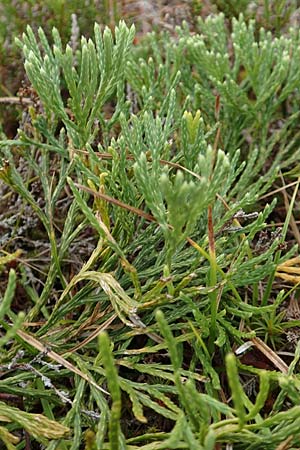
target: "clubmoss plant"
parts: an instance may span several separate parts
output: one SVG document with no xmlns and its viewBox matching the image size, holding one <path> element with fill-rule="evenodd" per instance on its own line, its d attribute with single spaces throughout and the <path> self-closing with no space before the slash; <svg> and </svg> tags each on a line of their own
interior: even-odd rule
<svg viewBox="0 0 300 450">
<path fill-rule="evenodd" d="M 29 100 L 16 138 L 0 140 L 1 180 L 6 190 L 4 200 L 16 199 L 36 217 L 36 228 L 23 240 L 6 239 L 1 250 L 1 286 L 5 286 L 0 304 L 1 346 L 0 409 L 7 402 L 0 438 L 12 450 L 37 441 L 49 449 L 189 449 L 210 450 L 233 444 L 238 449 L 274 449 L 288 442 L 292 449 L 300 445 L 300 388 L 298 376 L 299 346 L 285 346 L 285 330 L 298 330 L 299 319 L 283 317 L 283 309 L 292 289 L 277 283 L 278 270 L 295 255 L 295 246 L 284 249 L 290 219 L 297 200 L 297 183 L 281 231 L 262 237 L 281 210 L 276 208 L 276 197 L 268 205 L 262 197 L 277 182 L 281 169 L 292 170 L 299 157 L 299 32 L 294 29 L 279 39 L 262 29 L 257 35 L 255 23 L 239 17 L 228 27 L 223 14 L 199 21 L 197 33 L 191 34 L 186 24 L 176 30 L 176 36 L 167 33 L 146 35 L 141 45 L 132 46 L 135 31 L 122 22 L 113 30 L 95 25 L 93 39 L 82 38 L 78 47 L 64 46 L 56 28 L 49 41 L 41 28 L 36 36 L 30 27 L 18 42 L 25 59 L 25 69 L 36 95 Z M 265 332 L 271 321 L 277 335 Z M 249 351 L 240 357 L 241 348 Z"/>
</svg>

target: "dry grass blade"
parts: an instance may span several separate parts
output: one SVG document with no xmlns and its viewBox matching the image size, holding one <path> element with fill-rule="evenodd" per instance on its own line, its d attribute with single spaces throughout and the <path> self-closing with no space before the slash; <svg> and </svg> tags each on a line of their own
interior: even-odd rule
<svg viewBox="0 0 300 450">
<path fill-rule="evenodd" d="M 181 164 L 170 161 L 168 161 L 164 159 L 159 159 L 159 163 L 164 166 L 165 165 L 166 165 L 173 168 L 181 170 L 188 173 L 194 177 L 201 180 L 201 176 L 195 172 L 181 165 Z M 107 160 L 111 160 L 112 159 L 112 155 L 111 153 L 107 153 L 95 152 L 96 155 L 101 159 Z M 75 151 L 85 155 L 89 155 L 89 152 L 85 150 L 77 149 Z M 133 161 L 134 161 L 134 159 L 133 155 L 126 155 L 126 160 Z M 148 156 L 146 161 L 151 162 L 152 158 Z M 80 186 L 76 184 L 74 184 L 78 187 Z"/>
<path fill-rule="evenodd" d="M 120 207 L 131 212 L 140 216 L 151 222 L 157 222 L 157 220 L 151 215 L 138 208 L 133 207 L 103 193 L 97 192 L 85 186 L 78 183 L 73 183 L 76 187 L 84 191 L 89 193 L 94 196 L 100 198 L 109 202 L 110 203 Z M 189 244 L 202 254 L 208 259 L 210 258 L 208 254 L 201 249 L 197 243 L 193 241 L 190 237 L 187 237 L 186 240 Z"/>
<path fill-rule="evenodd" d="M 290 187 L 295 186 L 298 182 L 299 181 L 295 181 L 277 189 L 271 191 L 264 195 L 260 197 L 260 200 L 262 200 L 269 197 L 274 197 L 275 194 L 285 190 Z"/>
<path fill-rule="evenodd" d="M 293 232 L 295 238 L 298 244 L 299 246 L 300 244 L 300 233 L 294 217 L 293 214 L 294 213 L 291 213 L 290 222 L 290 226 Z M 283 195 L 285 207 L 287 213 L 288 215 L 289 208 L 290 208 L 288 196 L 286 190 L 286 188 L 283 176 L 281 175 L 281 179 L 285 189 L 283 189 L 282 193 Z"/>
<path fill-rule="evenodd" d="M 287 374 L 289 369 L 285 362 L 266 344 L 258 337 L 256 337 L 251 339 L 255 347 L 259 350 L 272 362 L 275 367 L 283 373 Z"/>
<path fill-rule="evenodd" d="M 295 436 L 289 436 L 289 437 L 277 446 L 275 450 L 287 450 L 291 448 L 291 446 L 290 445 L 294 437 Z"/>
<path fill-rule="evenodd" d="M 142 210 L 131 206 L 124 203 L 114 198 L 102 193 L 93 191 L 93 190 L 83 185 L 76 183 L 74 183 L 76 187 L 84 191 L 89 193 L 94 196 L 120 207 L 140 216 L 151 222 L 156 222 L 156 219 L 151 215 L 146 213 Z"/>
<path fill-rule="evenodd" d="M 33 103 L 33 102 L 30 98 L 22 97 L 0 97 L 0 103 L 13 104 L 18 104 L 23 105 L 21 104 L 32 105 Z"/>
<path fill-rule="evenodd" d="M 111 317 L 102 324 L 95 330 L 90 335 L 80 343 L 75 346 L 68 351 L 68 353 L 71 353 L 76 351 L 82 348 L 98 336 L 102 331 L 106 330 L 113 321 L 118 317 L 117 314 L 113 314 Z"/>
<path fill-rule="evenodd" d="M 96 383 L 87 375 L 80 370 L 60 355 L 53 351 L 48 349 L 46 345 L 45 345 L 29 334 L 21 330 L 18 330 L 17 333 L 19 337 L 20 337 L 29 344 L 55 361 L 60 364 L 67 369 L 76 374 L 82 378 L 98 390 L 104 393 L 109 395 L 109 393 L 102 388 Z"/>
</svg>

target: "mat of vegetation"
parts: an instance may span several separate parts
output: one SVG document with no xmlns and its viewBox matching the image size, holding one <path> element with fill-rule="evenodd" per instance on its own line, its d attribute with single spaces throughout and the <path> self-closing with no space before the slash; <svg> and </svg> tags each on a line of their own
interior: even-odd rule
<svg viewBox="0 0 300 450">
<path fill-rule="evenodd" d="M 300 391 L 299 364 L 300 311 L 298 303 L 299 266 L 297 216 L 299 173 L 300 32 L 293 27 L 278 37 L 241 16 L 229 22 L 222 13 L 197 22 L 191 31 L 186 23 L 172 32 L 150 33 L 135 42 L 135 29 L 122 22 L 112 31 L 95 24 L 93 37 L 64 45 L 56 28 L 48 39 L 41 27 L 36 35 L 30 27 L 17 42 L 24 55 L 24 66 L 29 82 L 20 93 L 20 104 L 23 111 L 17 134 L 12 140 L 1 134 L 0 286 L 3 293 L 0 305 L 0 439 L 7 449 L 87 450 L 106 449 L 291 449 L 300 447 Z"/>
</svg>

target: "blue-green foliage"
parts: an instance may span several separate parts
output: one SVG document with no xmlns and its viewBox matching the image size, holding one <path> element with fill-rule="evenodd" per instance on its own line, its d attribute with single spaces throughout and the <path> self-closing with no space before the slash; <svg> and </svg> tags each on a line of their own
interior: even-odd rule
<svg viewBox="0 0 300 450">
<path fill-rule="evenodd" d="M 300 325 L 298 320 L 284 322 L 280 309 L 288 293 L 272 289 L 277 265 L 290 257 L 296 249 L 281 253 L 297 191 L 292 198 L 282 234 L 261 235 L 276 205 L 276 198 L 268 206 L 259 199 L 271 187 L 279 172 L 299 159 L 299 31 L 293 29 L 283 37 L 274 39 L 269 31 L 257 31 L 255 23 L 233 18 L 230 31 L 222 14 L 198 21 L 197 32 L 192 35 L 185 23 L 175 35 L 152 33 L 144 37 L 141 45 L 131 47 L 135 32 L 121 21 L 114 31 L 95 25 L 93 39 L 82 38 L 78 51 L 63 45 L 57 29 L 52 32 L 53 46 L 40 28 L 37 39 L 30 27 L 18 42 L 24 53 L 26 73 L 39 98 L 28 110 L 29 126 L 21 124 L 17 139 L 0 141 L 2 182 L 36 214 L 51 251 L 39 285 L 30 271 L 31 262 L 20 270 L 20 282 L 27 296 L 26 316 L 12 312 L 17 278 L 12 270 L 0 307 L 1 324 L 6 332 L 0 342 L 8 351 L 2 354 L 0 390 L 23 397 L 26 409 L 33 411 L 37 404 L 51 421 L 59 410 L 60 420 L 74 434 L 59 441 L 46 434 L 42 439 L 48 450 L 106 449 L 156 449 L 184 448 L 206 450 L 233 443 L 238 448 L 276 448 L 292 436 L 291 445 L 299 446 L 299 383 L 294 371 L 300 357 L 298 348 L 290 367 L 268 351 L 275 369 L 267 371 L 244 365 L 242 370 L 260 379 L 258 392 L 246 393 L 238 359 L 230 351 L 259 334 L 274 348 L 288 328 Z M 0 438 L 15 450 L 14 425 L 0 426 Z M 268 392 L 274 387 L 280 393 L 270 416 L 265 408 Z M 81 261 L 79 247 L 89 239 L 93 247 Z M 24 321 L 24 327 L 34 326 L 34 336 L 17 333 Z M 168 420 L 168 431 L 159 431 L 160 419 Z M 33 181 L 39 182 L 39 196 L 32 187 Z M 12 408 L 7 421 L 14 419 Z"/>
</svg>

